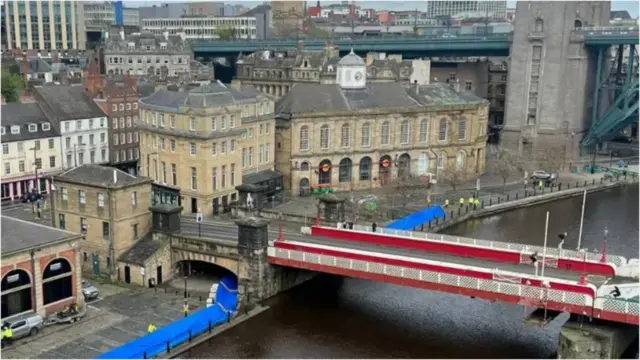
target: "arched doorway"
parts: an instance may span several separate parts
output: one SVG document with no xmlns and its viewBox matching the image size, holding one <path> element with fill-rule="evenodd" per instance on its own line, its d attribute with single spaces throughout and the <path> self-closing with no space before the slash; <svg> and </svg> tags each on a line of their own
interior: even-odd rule
<svg viewBox="0 0 640 360">
<path fill-rule="evenodd" d="M 352 162 L 350 158 L 344 158 L 340 161 L 339 166 L 339 182 L 350 182 L 352 178 Z"/>
<path fill-rule="evenodd" d="M 379 162 L 379 170 L 380 184 L 383 185 L 390 183 L 391 177 L 391 163 L 392 165 L 391 159 L 389 155 L 386 155 L 382 156 Z"/>
<path fill-rule="evenodd" d="M 309 196 L 310 192 L 310 182 L 308 178 L 302 178 L 299 183 L 299 189 L 300 195 L 301 197 L 308 196 Z"/>
<path fill-rule="evenodd" d="M 58 258 L 51 261 L 45 268 L 43 272 L 43 283 L 42 288 L 43 304 L 45 305 L 72 297 L 73 293 L 73 272 L 70 264 L 65 258 Z"/>
<path fill-rule="evenodd" d="M 411 159 L 410 155 L 405 153 L 401 155 L 398 159 L 397 167 L 398 169 L 398 177 L 399 179 L 403 179 L 409 177 L 411 174 Z"/>
<path fill-rule="evenodd" d="M 1 287 L 1 317 L 3 318 L 28 311 L 33 309 L 32 292 L 32 283 L 29 275 L 26 271 L 19 269 L 11 270 L 2 278 Z"/>
<path fill-rule="evenodd" d="M 331 161 L 327 159 L 325 159 L 320 163 L 319 168 L 319 177 L 318 182 L 320 185 L 327 184 L 331 184 L 331 174 L 332 170 Z"/>
</svg>

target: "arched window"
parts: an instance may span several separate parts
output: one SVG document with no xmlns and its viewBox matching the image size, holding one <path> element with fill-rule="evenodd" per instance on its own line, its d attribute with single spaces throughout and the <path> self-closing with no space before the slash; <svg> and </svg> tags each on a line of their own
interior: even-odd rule
<svg viewBox="0 0 640 360">
<path fill-rule="evenodd" d="M 366 123 L 362 125 L 361 144 L 361 146 L 365 147 L 369 147 L 371 144 L 371 128 L 369 123 Z"/>
<path fill-rule="evenodd" d="M 447 139 L 447 121 L 445 118 L 441 118 L 439 122 L 439 141 L 446 141 Z"/>
<path fill-rule="evenodd" d="M 459 151 L 456 158 L 456 165 L 457 169 L 463 169 L 465 165 L 466 155 L 464 151 Z"/>
<path fill-rule="evenodd" d="M 446 154 L 444 153 L 439 153 L 437 159 L 437 168 L 440 169 L 444 169 L 446 166 Z"/>
<path fill-rule="evenodd" d="M 322 185 L 323 184 L 331 184 L 331 173 L 332 171 L 331 164 L 330 160 L 326 159 L 320 163 L 319 168 L 319 178 L 318 183 Z"/>
<path fill-rule="evenodd" d="M 408 144 L 410 139 L 410 125 L 408 120 L 404 120 L 401 124 L 400 130 L 401 144 Z"/>
<path fill-rule="evenodd" d="M 466 119 L 463 118 L 458 120 L 458 140 L 466 140 L 466 132 L 467 128 L 466 123 Z"/>
<path fill-rule="evenodd" d="M 65 258 L 59 258 L 50 262 L 44 270 L 42 278 L 43 278 L 43 283 L 42 288 L 43 304 L 45 305 L 65 299 L 66 299 L 72 296 L 73 280 L 72 282 L 73 275 L 70 263 Z"/>
<path fill-rule="evenodd" d="M 320 130 L 320 145 L 321 149 L 328 149 L 329 147 L 329 142 L 330 134 L 329 125 L 325 124 L 324 126 L 323 124 Z"/>
<path fill-rule="evenodd" d="M 390 126 L 388 121 L 386 121 L 382 123 L 381 128 L 381 144 L 384 145 L 389 145 L 390 141 Z"/>
<path fill-rule="evenodd" d="M 574 29 L 580 29 L 582 26 L 582 24 L 581 20 L 577 19 L 574 22 Z"/>
<path fill-rule="evenodd" d="M 300 170 L 303 171 L 309 171 L 310 166 L 309 162 L 305 162 L 307 161 L 303 162 L 302 162 L 300 166 Z"/>
<path fill-rule="evenodd" d="M 534 27 L 534 32 L 539 33 L 543 32 L 544 30 L 544 24 L 542 19 L 539 18 L 535 20 Z"/>
<path fill-rule="evenodd" d="M 419 141 L 422 142 L 428 142 L 428 128 L 429 124 L 428 119 L 422 119 L 420 123 L 419 136 Z"/>
<path fill-rule="evenodd" d="M 350 126 L 347 124 L 343 124 L 341 128 L 341 147 L 349 147 L 350 145 Z"/>
<path fill-rule="evenodd" d="M 305 125 L 300 128 L 300 151 L 304 151 L 309 149 L 309 137 L 308 126 Z"/>
<path fill-rule="evenodd" d="M 19 269 L 9 271 L 2 279 L 1 288 L 2 295 L 1 300 L 1 317 L 4 318 L 8 316 L 25 312 L 31 310 L 33 306 L 32 295 L 32 283 L 29 275 L 26 271 Z"/>
<path fill-rule="evenodd" d="M 359 177 L 360 181 L 366 181 L 371 180 L 371 176 L 372 160 L 370 157 L 364 157 L 360 160 L 359 169 Z"/>
<path fill-rule="evenodd" d="M 345 158 L 340 161 L 339 166 L 339 182 L 347 182 L 351 181 L 352 175 L 352 163 L 351 159 L 347 158 Z"/>
</svg>

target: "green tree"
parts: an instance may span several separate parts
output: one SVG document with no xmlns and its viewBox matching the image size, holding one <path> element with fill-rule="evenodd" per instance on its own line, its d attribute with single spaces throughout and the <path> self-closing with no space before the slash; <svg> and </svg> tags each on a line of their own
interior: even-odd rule
<svg viewBox="0 0 640 360">
<path fill-rule="evenodd" d="M 227 40 L 234 39 L 237 37 L 238 33 L 237 29 L 235 27 L 229 26 L 221 26 L 216 28 L 215 33 L 220 39 Z"/>
<path fill-rule="evenodd" d="M 24 82 L 21 76 L 16 74 L 12 74 L 6 71 L 2 71 L 1 75 L 1 93 L 7 103 L 13 102 L 17 102 L 24 88 Z"/>
</svg>

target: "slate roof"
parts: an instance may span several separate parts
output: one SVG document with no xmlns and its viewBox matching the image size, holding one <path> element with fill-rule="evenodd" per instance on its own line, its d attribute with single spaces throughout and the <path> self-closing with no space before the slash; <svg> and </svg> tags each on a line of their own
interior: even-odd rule
<svg viewBox="0 0 640 360">
<path fill-rule="evenodd" d="M 130 248 L 119 257 L 118 260 L 126 263 L 140 265 L 144 266 L 147 259 L 153 255 L 163 246 L 163 242 L 160 240 L 154 240 L 152 234 L 153 233 L 147 233 Z"/>
<path fill-rule="evenodd" d="M 43 110 L 51 117 L 59 121 L 91 118 L 102 117 L 106 116 L 97 104 L 85 92 L 83 86 L 78 86 L 53 85 L 49 86 L 35 87 L 36 98 L 40 98 L 44 102 Z"/>
<path fill-rule="evenodd" d="M 415 86 L 406 86 L 397 82 L 389 83 L 368 83 L 364 89 L 343 89 L 337 84 L 324 84 L 302 83 L 295 84 L 290 91 L 276 103 L 276 114 L 310 113 L 314 112 L 341 111 L 387 108 L 414 108 L 438 105 L 459 105 L 472 103 L 483 104 L 487 101 L 469 93 L 457 93 L 450 87 L 444 84 L 438 84 L 422 85 L 416 94 Z"/>
<path fill-rule="evenodd" d="M 354 53 L 353 48 L 352 48 L 349 54 L 348 54 L 340 59 L 338 63 L 338 66 L 366 66 L 365 62 L 361 57 Z"/>
<path fill-rule="evenodd" d="M 251 173 L 246 175 L 243 175 L 242 180 L 242 184 L 256 184 L 265 181 L 282 177 L 283 175 L 279 172 L 271 170 L 266 170 L 255 173 Z"/>
<path fill-rule="evenodd" d="M 143 33 L 138 33 L 126 35 L 123 41 L 118 34 L 110 34 L 109 38 L 106 42 L 106 46 L 105 53 L 142 53 L 146 54 L 169 53 L 176 53 L 191 54 L 192 56 L 191 48 L 188 42 L 183 40 L 179 35 L 169 35 L 167 40 L 163 35 L 158 35 L 148 32 L 141 32 Z M 167 50 L 161 50 L 159 44 L 166 41 L 167 45 Z M 148 45 L 156 48 L 149 52 L 141 48 Z M 135 50 L 129 50 L 127 44 L 131 42 L 135 43 Z"/>
<path fill-rule="evenodd" d="M 2 215 L 1 219 L 2 234 L 0 241 L 3 255 L 53 243 L 60 241 L 69 240 L 82 235 L 71 232 L 31 222 Z"/>
<path fill-rule="evenodd" d="M 195 88 L 187 92 L 181 91 L 160 90 L 147 97 L 140 99 L 141 106 L 149 105 L 177 111 L 182 107 L 192 107 L 201 108 L 221 106 L 252 103 L 256 101 L 257 94 L 246 94 L 226 86 L 219 82 L 217 82 Z"/>
<path fill-rule="evenodd" d="M 31 74 L 35 74 L 42 73 L 51 72 L 51 68 L 49 64 L 42 59 L 37 57 L 35 58 L 30 58 L 26 61 L 28 61 L 28 73 Z M 20 67 L 20 72 L 23 73 L 23 70 L 22 63 Z"/>
<path fill-rule="evenodd" d="M 118 169 L 110 167 L 93 164 L 84 164 L 64 172 L 58 175 L 54 176 L 54 180 L 71 183 L 106 188 L 116 189 L 153 181 L 149 178 L 145 177 L 136 177 Z M 116 175 L 116 182 L 114 182 L 114 172 Z"/>
<path fill-rule="evenodd" d="M 1 136 L 1 141 L 6 142 L 21 141 L 54 137 L 60 136 L 58 123 L 51 123 L 37 103 L 11 103 L 7 104 L 2 104 L 0 112 L 2 115 L 2 125 L 5 129 L 5 134 Z M 11 134 L 11 125 L 20 126 L 20 134 Z M 37 132 L 29 132 L 28 127 L 29 124 L 37 124 Z M 50 124 L 50 130 L 44 131 L 42 125 L 44 123 Z"/>
</svg>

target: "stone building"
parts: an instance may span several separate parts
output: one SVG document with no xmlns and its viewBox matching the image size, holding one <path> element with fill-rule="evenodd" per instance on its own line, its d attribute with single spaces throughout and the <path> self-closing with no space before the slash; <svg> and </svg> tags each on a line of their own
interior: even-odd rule
<svg viewBox="0 0 640 360">
<path fill-rule="evenodd" d="M 577 155 L 580 141 L 592 122 L 593 95 L 596 84 L 597 56 L 572 32 L 584 26 L 608 26 L 611 7 L 611 1 L 585 1 L 565 2 L 537 1 L 517 3 L 509 68 L 507 103 L 501 141 L 504 146 L 518 150 L 526 157 L 534 157 L 540 148 L 544 149 L 561 141 L 565 143 L 565 153 Z"/>
<path fill-rule="evenodd" d="M 105 71 L 108 75 L 117 74 L 142 75 L 154 75 L 164 78 L 168 76 L 177 76 L 183 73 L 189 73 L 190 67 L 190 62 L 193 57 L 193 53 L 189 44 L 180 35 L 170 35 L 165 31 L 162 36 L 149 33 L 134 33 L 126 36 L 124 30 L 120 30 L 119 36 L 107 36 L 104 54 Z"/>
<path fill-rule="evenodd" d="M 278 98 L 288 93 L 293 85 L 299 83 L 311 83 L 334 84 L 336 80 L 336 65 L 340 59 L 338 47 L 327 45 L 324 50 L 317 51 L 300 49 L 292 53 L 274 54 L 268 51 L 255 53 L 245 56 L 239 56 L 237 63 L 237 80 L 244 85 L 252 85 L 261 91 Z M 368 82 L 395 82 L 427 84 L 429 80 L 429 62 L 424 60 L 403 60 L 400 55 L 388 55 L 384 53 L 369 53 L 366 58 L 366 69 Z"/>
<path fill-rule="evenodd" d="M 290 37 L 301 32 L 306 13 L 306 1 L 295 0 L 293 1 L 271 1 L 270 3 L 272 11 L 272 35 L 279 37 Z"/>
<path fill-rule="evenodd" d="M 2 253 L 2 266 L 1 270 L 2 282 L 2 305 L 1 316 L 3 321 L 15 315 L 34 312 L 44 317 L 54 314 L 73 303 L 80 304 L 84 303 L 81 284 L 81 260 L 80 249 L 82 245 L 82 234 L 62 230 L 2 215 L 1 219 L 2 235 L 1 239 Z"/>
<path fill-rule="evenodd" d="M 82 255 L 82 266 L 84 270 L 95 275 L 106 274 L 114 278 L 121 278 L 122 274 L 116 274 L 115 260 L 151 230 L 151 218 L 149 209 L 151 198 L 151 178 L 136 177 L 114 168 L 90 164 L 85 164 L 54 176 L 55 191 L 52 197 L 53 221 L 55 227 L 83 234 Z"/>
<path fill-rule="evenodd" d="M 273 114 L 274 101 L 252 87 L 233 88 L 218 82 L 185 91 L 161 90 L 139 101 L 140 119 L 138 124 L 141 136 L 141 173 L 154 179 L 156 185 L 180 190 L 184 211 L 195 213 L 200 211 L 206 214 L 218 214 L 227 210 L 229 204 L 237 199 L 236 185 L 240 185 L 244 174 L 274 169 L 274 140 L 275 122 Z"/>
<path fill-rule="evenodd" d="M 458 93 L 445 84 L 422 85 L 404 85 L 398 82 L 382 83 L 368 83 L 365 61 L 353 52 L 340 60 L 336 65 L 337 84 L 295 84 L 295 89 L 278 101 L 276 107 L 277 130 L 276 135 L 276 169 L 284 174 L 286 186 L 290 187 L 293 194 L 306 194 L 312 185 L 329 185 L 336 190 L 346 190 L 376 187 L 410 175 L 427 176 L 440 176 L 453 169 L 464 171 L 465 175 L 481 174 L 484 170 L 488 102 L 468 93 Z"/>
</svg>

